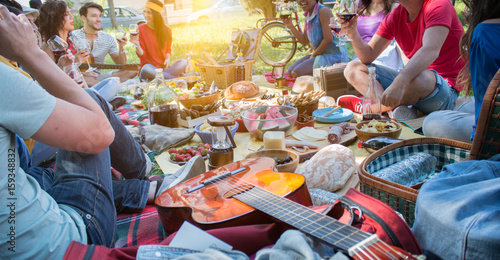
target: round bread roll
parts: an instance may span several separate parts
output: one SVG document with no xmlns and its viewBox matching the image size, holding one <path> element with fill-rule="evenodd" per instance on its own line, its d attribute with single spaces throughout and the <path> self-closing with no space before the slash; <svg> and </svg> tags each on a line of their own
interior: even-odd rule
<svg viewBox="0 0 500 260">
<path fill-rule="evenodd" d="M 333 192 L 344 187 L 347 181 L 356 170 L 356 166 L 355 157 L 353 151 L 346 147 L 339 144 L 334 144 L 324 147 L 319 151 L 309 160 L 304 163 L 296 172 L 303 175 L 306 179 L 308 188 L 317 188 Z"/>
<path fill-rule="evenodd" d="M 247 98 L 255 95 L 260 92 L 259 91 L 259 87 L 254 84 L 253 82 L 249 81 L 238 81 L 240 82 L 233 83 L 230 87 L 226 89 L 224 94 L 227 99 L 238 99 Z"/>
</svg>

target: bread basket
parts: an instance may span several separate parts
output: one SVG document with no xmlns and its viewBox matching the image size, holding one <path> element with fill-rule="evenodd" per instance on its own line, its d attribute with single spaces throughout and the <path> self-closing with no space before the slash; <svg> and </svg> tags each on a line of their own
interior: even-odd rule
<svg viewBox="0 0 500 260">
<path fill-rule="evenodd" d="M 220 90 L 219 92 L 212 94 L 196 98 L 188 99 L 182 99 L 184 100 L 179 99 L 179 101 L 185 108 L 190 109 L 192 105 L 197 104 L 199 104 L 203 106 L 210 105 L 218 101 L 218 100 L 221 96 L 222 92 Z"/>
</svg>

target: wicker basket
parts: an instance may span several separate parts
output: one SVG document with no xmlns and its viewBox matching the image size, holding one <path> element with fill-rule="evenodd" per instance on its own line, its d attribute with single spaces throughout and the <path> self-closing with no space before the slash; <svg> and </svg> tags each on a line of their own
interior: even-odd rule
<svg viewBox="0 0 500 260">
<path fill-rule="evenodd" d="M 209 85 L 214 81 L 216 86 L 220 89 L 224 89 L 228 87 L 232 84 L 236 82 L 236 67 L 240 65 L 237 63 L 231 63 L 229 64 L 214 65 L 206 64 L 199 64 L 199 70 L 201 78 Z M 250 60 L 245 62 L 245 80 L 252 81 L 253 66 L 256 61 Z"/>
<path fill-rule="evenodd" d="M 179 99 L 179 101 L 185 108 L 190 109 L 192 105 L 197 104 L 204 106 L 213 104 L 213 103 L 217 102 L 220 97 L 221 97 L 222 91 L 209 95 L 203 96 L 198 98 L 186 99 Z"/>
<path fill-rule="evenodd" d="M 412 226 L 414 221 L 415 204 L 417 197 L 419 185 L 408 187 L 376 177 L 369 173 L 374 172 L 404 159 L 418 152 L 425 152 L 434 155 L 437 159 L 436 172 L 440 171 L 444 165 L 466 160 L 470 152 L 470 144 L 441 138 L 424 137 L 405 140 L 385 147 L 369 155 L 359 166 L 358 171 L 360 182 L 360 190 L 364 193 L 380 200 L 384 202 L 403 215 L 409 226 Z"/>
</svg>

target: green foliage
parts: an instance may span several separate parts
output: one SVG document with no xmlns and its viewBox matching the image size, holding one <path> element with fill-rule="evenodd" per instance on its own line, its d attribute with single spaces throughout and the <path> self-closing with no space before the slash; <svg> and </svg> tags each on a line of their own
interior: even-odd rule
<svg viewBox="0 0 500 260">
<path fill-rule="evenodd" d="M 79 14 L 78 13 L 73 15 L 74 20 L 73 21 L 75 30 L 76 29 L 78 29 L 84 26 L 83 22 Z"/>
</svg>

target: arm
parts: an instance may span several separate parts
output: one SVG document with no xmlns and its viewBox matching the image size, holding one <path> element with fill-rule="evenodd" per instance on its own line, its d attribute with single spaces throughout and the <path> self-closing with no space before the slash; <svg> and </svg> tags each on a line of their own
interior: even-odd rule
<svg viewBox="0 0 500 260">
<path fill-rule="evenodd" d="M 403 99 L 404 94 L 410 86 L 410 84 L 416 77 L 430 66 L 438 57 L 441 49 L 447 37 L 449 30 L 447 27 L 439 26 L 435 26 L 426 29 L 422 41 L 422 46 L 412 57 L 404 68 L 398 75 L 390 86 L 384 91 L 381 101 L 383 105 L 394 107 L 404 103 L 416 103 L 420 97 L 415 96 L 409 98 L 413 99 L 409 101 Z"/>
<path fill-rule="evenodd" d="M 125 37 L 121 39 L 117 39 L 118 43 L 118 52 L 116 52 L 112 54 L 110 54 L 110 56 L 116 64 L 126 64 L 127 62 L 127 57 L 125 52 L 124 51 L 124 47 L 127 43 L 127 38 Z"/>
<path fill-rule="evenodd" d="M 131 35 L 130 38 L 130 42 L 134 44 L 135 45 L 135 49 L 136 53 L 139 58 L 144 55 L 144 52 L 142 48 L 141 47 L 140 41 L 142 40 L 142 38 L 140 39 L 139 34 L 137 35 Z"/>
<path fill-rule="evenodd" d="M 95 103 L 93 99 L 70 78 L 61 71 L 57 66 L 36 44 L 36 38 L 27 18 L 22 14 L 19 19 L 11 14 L 4 6 L 0 6 L 0 54 L 9 59 L 17 61 L 27 69 L 48 92 L 57 98 L 55 107 L 50 116 L 38 131 L 33 135 L 33 139 L 58 148 L 87 153 L 98 153 L 107 148 L 114 138 L 114 132 L 101 108 Z"/>
<path fill-rule="evenodd" d="M 318 47 L 312 52 L 311 57 L 315 57 L 322 54 L 329 46 L 333 41 L 333 34 L 329 26 L 330 20 L 332 16 L 331 10 L 328 8 L 324 7 L 319 10 L 319 17 L 321 25 L 323 35 L 323 39 Z"/>
<path fill-rule="evenodd" d="M 287 28 L 291 30 L 292 34 L 296 37 L 299 42 L 304 45 L 308 45 L 309 43 L 309 41 L 306 34 L 298 31 L 296 27 L 294 26 L 290 17 L 291 16 L 287 17 L 282 19 L 284 24 Z"/>
<path fill-rule="evenodd" d="M 164 62 L 164 70 L 168 69 L 170 61 L 171 55 L 170 53 L 166 53 L 166 58 Z"/>
</svg>

